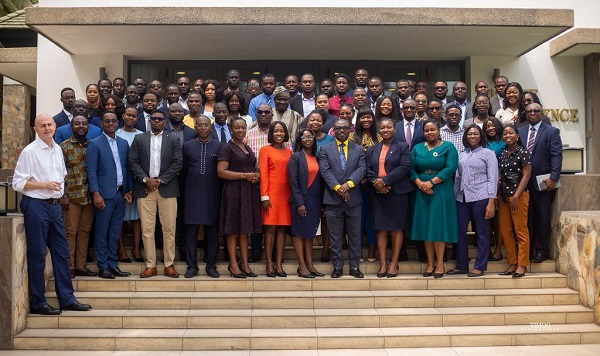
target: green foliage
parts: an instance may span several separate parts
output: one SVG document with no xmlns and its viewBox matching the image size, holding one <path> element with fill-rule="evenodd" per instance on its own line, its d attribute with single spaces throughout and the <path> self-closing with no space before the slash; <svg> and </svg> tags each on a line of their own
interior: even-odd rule
<svg viewBox="0 0 600 356">
<path fill-rule="evenodd" d="M 38 3 L 38 0 L 0 0 L 0 17 L 11 13 L 27 7 Z"/>
</svg>

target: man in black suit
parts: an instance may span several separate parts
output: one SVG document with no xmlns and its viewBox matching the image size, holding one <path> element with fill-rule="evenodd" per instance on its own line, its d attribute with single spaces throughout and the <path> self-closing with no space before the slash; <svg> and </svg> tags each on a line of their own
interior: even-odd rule
<svg viewBox="0 0 600 356">
<path fill-rule="evenodd" d="M 314 91 L 316 85 L 314 77 L 311 73 L 306 73 L 301 76 L 300 85 L 302 91 L 301 95 L 292 96 L 289 104 L 291 109 L 297 112 L 305 118 L 315 109 L 315 95 Z"/>
<path fill-rule="evenodd" d="M 223 103 L 215 103 L 213 110 L 214 122 L 211 128 L 210 134 L 210 138 L 218 141 L 225 144 L 231 140 L 231 126 L 227 123 L 228 111 L 227 106 Z"/>
<path fill-rule="evenodd" d="M 176 135 L 165 130 L 166 120 L 165 113 L 156 109 L 150 113 L 151 131 L 135 136 L 129 155 L 129 166 L 135 180 L 133 195 L 137 198 L 138 208 L 142 225 L 143 242 L 146 255 L 146 269 L 140 275 L 141 279 L 157 275 L 156 265 L 155 228 L 157 209 L 162 227 L 163 238 L 164 274 L 172 278 L 178 278 L 179 274 L 174 270 L 176 217 L 177 213 L 177 198 L 179 194 L 179 186 L 177 176 L 182 167 L 182 150 L 180 142 Z"/>
<path fill-rule="evenodd" d="M 253 97 L 252 95 L 246 92 L 239 90 L 240 78 L 240 74 L 238 70 L 234 69 L 230 69 L 227 74 L 227 82 L 228 86 L 223 91 L 223 98 L 229 91 L 237 91 L 244 98 L 246 105 L 246 110 L 247 112 L 251 101 Z"/>
<path fill-rule="evenodd" d="M 559 179 L 562 166 L 562 143 L 559 129 L 552 126 L 542 121 L 542 106 L 536 102 L 527 106 L 525 112 L 529 124 L 519 128 L 519 135 L 531 155 L 531 177 L 528 187 L 530 197 L 528 219 L 528 224 L 531 246 L 535 246 L 535 253 L 531 262 L 540 263 L 548 258 L 551 229 L 551 205 L 555 195 L 557 183 Z M 542 181 L 544 187 L 538 186 L 537 177 L 541 175 L 550 175 Z"/>
<path fill-rule="evenodd" d="M 150 93 L 145 93 L 142 99 L 142 109 L 138 115 L 138 120 L 135 126 L 137 129 L 143 132 L 147 132 L 151 130 L 151 123 L 150 116 L 151 112 L 157 109 L 158 101 L 156 94 Z M 165 130 L 169 131 L 173 130 L 168 120 L 165 120 L 166 122 Z M 161 110 L 166 119 L 167 115 L 166 112 L 163 110 Z"/>
<path fill-rule="evenodd" d="M 331 275 L 332 278 L 340 278 L 343 274 L 342 241 L 345 227 L 348 237 L 350 275 L 356 278 L 365 278 L 359 267 L 359 261 L 361 254 L 361 240 L 360 221 L 362 206 L 362 197 L 358 184 L 366 177 L 366 159 L 362 147 L 349 141 L 350 123 L 346 120 L 337 120 L 334 126 L 336 140 L 326 145 L 321 148 L 319 166 L 321 174 L 326 185 L 323 200 L 329 233 L 334 269 Z"/>
<path fill-rule="evenodd" d="M 490 98 L 491 107 L 493 116 L 498 110 L 504 108 L 504 104 L 505 92 L 507 86 L 510 80 L 505 76 L 499 76 L 494 79 L 494 87 L 497 94 Z"/>
<path fill-rule="evenodd" d="M 406 99 L 402 108 L 403 120 L 396 123 L 396 133 L 394 139 L 396 141 L 404 142 L 408 144 L 410 149 L 419 143 L 425 142 L 425 138 L 423 132 L 423 122 L 416 120 L 416 101 L 412 99 Z"/>
<path fill-rule="evenodd" d="M 60 100 L 63 105 L 63 109 L 57 114 L 53 118 L 55 122 L 57 128 L 64 125 L 70 124 L 73 117 L 73 105 L 76 99 L 74 91 L 72 88 L 66 87 L 61 90 L 60 96 Z"/>
</svg>

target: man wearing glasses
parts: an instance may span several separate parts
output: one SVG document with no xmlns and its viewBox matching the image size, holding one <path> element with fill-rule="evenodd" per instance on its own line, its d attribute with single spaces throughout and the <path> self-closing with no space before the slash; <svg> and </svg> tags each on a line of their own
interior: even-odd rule
<svg viewBox="0 0 600 356">
<path fill-rule="evenodd" d="M 562 166 L 562 144 L 559 129 L 552 126 L 542 121 L 542 106 L 537 103 L 528 104 L 525 111 L 527 120 L 529 124 L 519 128 L 518 132 L 521 139 L 530 153 L 532 170 L 528 190 L 530 194 L 528 221 L 529 234 L 531 240 L 532 252 L 535 245 L 535 254 L 531 260 L 535 263 L 540 263 L 548 259 L 551 228 L 550 218 L 551 214 L 551 205 L 555 195 L 557 183 L 559 179 Z"/>
<path fill-rule="evenodd" d="M 116 114 L 111 112 L 107 112 L 102 115 L 101 124 L 103 134 L 88 142 L 87 159 L 87 168 L 89 189 L 92 196 L 96 221 L 94 233 L 94 248 L 96 253 L 99 278 L 112 279 L 116 277 L 127 277 L 131 273 L 121 271 L 117 264 L 117 249 L 125 212 L 125 203 L 132 203 L 132 182 L 127 163 L 129 148 L 127 141 L 120 137 L 116 136 L 118 121 Z"/>
<path fill-rule="evenodd" d="M 166 120 L 165 114 L 160 110 L 153 110 L 150 114 L 151 130 L 135 137 L 130 149 L 128 163 L 135 180 L 133 194 L 137 199 L 139 213 L 142 226 L 142 235 L 146 257 L 146 268 L 140 275 L 141 279 L 157 275 L 156 262 L 155 231 L 157 210 L 159 215 L 163 236 L 164 275 L 177 279 L 179 275 L 174 268 L 176 220 L 177 212 L 177 198 L 179 194 L 179 186 L 177 176 L 183 165 L 182 150 L 179 138 L 174 134 L 165 130 Z"/>
</svg>

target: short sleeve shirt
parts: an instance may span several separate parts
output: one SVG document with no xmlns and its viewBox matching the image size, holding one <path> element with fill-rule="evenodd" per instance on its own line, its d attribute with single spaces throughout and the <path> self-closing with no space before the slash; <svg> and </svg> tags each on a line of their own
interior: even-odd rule
<svg viewBox="0 0 600 356">
<path fill-rule="evenodd" d="M 531 160 L 529 151 L 523 147 L 517 146 L 516 150 L 511 153 L 505 149 L 500 155 L 499 164 L 501 187 L 501 194 L 503 198 L 510 197 L 514 195 L 523 176 L 523 167 L 531 164 Z"/>
</svg>

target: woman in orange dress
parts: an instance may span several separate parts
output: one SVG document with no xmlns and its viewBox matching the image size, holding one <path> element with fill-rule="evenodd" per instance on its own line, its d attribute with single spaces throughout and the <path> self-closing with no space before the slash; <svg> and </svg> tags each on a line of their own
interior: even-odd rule
<svg viewBox="0 0 600 356">
<path fill-rule="evenodd" d="M 265 233 L 264 246 L 266 258 L 266 269 L 268 277 L 288 277 L 282 266 L 285 242 L 286 227 L 291 226 L 291 216 L 289 202 L 290 193 L 288 173 L 288 163 L 292 154 L 291 150 L 285 147 L 284 143 L 290 140 L 288 129 L 283 122 L 275 121 L 269 126 L 268 137 L 269 145 L 262 147 L 259 154 L 259 168 L 261 177 L 260 184 L 262 215 L 262 221 Z M 274 244 L 276 248 L 276 265 L 273 269 L 272 255 Z"/>
</svg>

